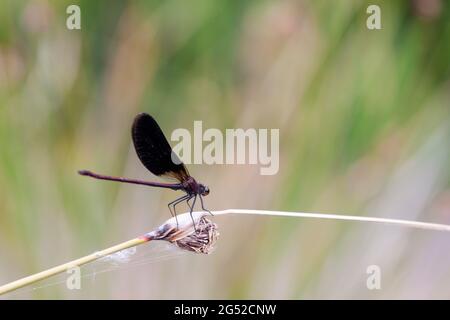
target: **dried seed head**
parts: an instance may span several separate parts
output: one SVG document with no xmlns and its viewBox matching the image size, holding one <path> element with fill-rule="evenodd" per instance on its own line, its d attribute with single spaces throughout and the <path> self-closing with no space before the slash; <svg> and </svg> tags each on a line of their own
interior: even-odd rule
<svg viewBox="0 0 450 320">
<path fill-rule="evenodd" d="M 189 213 L 182 214 L 178 216 L 178 227 L 176 218 L 171 218 L 162 225 L 154 232 L 148 235 L 150 237 L 156 240 L 165 240 L 170 242 L 182 249 L 199 253 L 209 254 L 214 250 L 214 246 L 218 238 L 219 234 L 217 225 L 205 217 L 207 216 L 202 212 L 193 212 L 193 220 L 189 214 Z"/>
<path fill-rule="evenodd" d="M 214 247 L 219 235 L 216 224 L 212 222 L 204 216 L 202 216 L 196 225 L 197 231 L 194 231 L 193 233 L 175 241 L 174 240 L 174 244 L 183 249 L 196 252 L 197 253 L 209 254 L 213 251 L 215 247 Z"/>
</svg>

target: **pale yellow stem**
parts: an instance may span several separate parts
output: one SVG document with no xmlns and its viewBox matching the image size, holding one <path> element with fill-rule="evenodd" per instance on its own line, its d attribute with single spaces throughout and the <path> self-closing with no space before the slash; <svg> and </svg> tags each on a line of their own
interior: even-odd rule
<svg viewBox="0 0 450 320">
<path fill-rule="evenodd" d="M 407 227 L 427 230 L 442 231 L 450 232 L 450 225 L 425 222 L 397 219 L 373 217 L 359 216 L 336 214 L 330 214 L 306 212 L 298 212 L 276 211 L 262 210 L 240 209 L 225 209 L 227 210 L 213 211 L 213 215 L 241 214 L 250 215 L 280 216 L 285 217 L 310 218 L 317 219 L 338 220 L 353 221 L 377 223 Z"/>
<path fill-rule="evenodd" d="M 100 251 L 98 251 L 78 259 L 72 261 L 29 276 L 12 282 L 2 286 L 0 286 L 0 295 L 4 294 L 28 285 L 32 284 L 36 282 L 66 271 L 74 267 L 83 265 L 101 258 L 122 250 L 142 244 L 149 241 L 148 239 L 144 238 L 137 238 L 130 240 Z"/>
<path fill-rule="evenodd" d="M 378 223 L 388 224 L 420 229 L 440 231 L 450 231 L 450 225 L 423 222 L 407 220 L 372 217 L 357 216 L 334 214 L 313 213 L 303 212 L 291 212 L 275 211 L 259 210 L 237 209 L 226 209 L 228 210 L 212 211 L 213 215 L 243 214 L 256 215 L 279 216 L 303 218 L 308 218 L 338 220 L 355 221 Z M 66 271 L 71 268 L 85 264 L 114 253 L 150 241 L 146 238 L 136 238 L 106 249 L 55 267 L 10 283 L 0 287 L 0 295 L 6 293 Z M 194 212 L 194 215 L 202 215 L 206 212 Z M 187 212 L 185 215 L 188 216 Z"/>
</svg>

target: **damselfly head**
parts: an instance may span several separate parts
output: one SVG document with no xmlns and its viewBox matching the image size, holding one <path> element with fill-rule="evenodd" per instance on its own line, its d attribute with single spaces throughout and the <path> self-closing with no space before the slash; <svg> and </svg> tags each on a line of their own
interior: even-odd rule
<svg viewBox="0 0 450 320">
<path fill-rule="evenodd" d="M 200 194 L 203 196 L 207 196 L 210 192 L 209 187 L 202 184 L 200 186 Z"/>
</svg>

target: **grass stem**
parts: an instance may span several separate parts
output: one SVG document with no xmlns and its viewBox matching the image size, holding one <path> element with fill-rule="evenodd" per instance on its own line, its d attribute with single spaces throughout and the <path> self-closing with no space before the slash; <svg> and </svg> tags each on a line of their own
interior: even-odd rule
<svg viewBox="0 0 450 320">
<path fill-rule="evenodd" d="M 406 220 L 359 216 L 333 214 L 315 213 L 293 212 L 258 210 L 240 209 L 226 209 L 228 210 L 214 211 L 212 212 L 214 216 L 234 214 L 277 216 L 303 218 L 309 218 L 335 220 L 355 221 L 387 224 L 428 230 L 443 231 L 450 231 L 450 225 L 441 224 Z M 66 271 L 76 266 L 81 266 L 88 263 L 122 250 L 142 244 L 152 240 L 148 237 L 139 237 L 91 254 L 75 260 L 9 283 L 0 287 L 0 295 L 10 292 L 17 289 Z M 196 212 L 195 215 L 202 215 L 202 212 Z"/>
<path fill-rule="evenodd" d="M 141 237 L 142 238 L 136 238 L 119 244 L 100 251 L 95 252 L 86 256 L 80 258 L 57 266 L 46 270 L 23 278 L 4 285 L 0 287 L 0 295 L 16 290 L 20 288 L 37 282 L 66 271 L 74 267 L 84 265 L 88 263 L 104 257 L 119 251 L 145 243 L 149 241 L 149 239 Z"/>
</svg>

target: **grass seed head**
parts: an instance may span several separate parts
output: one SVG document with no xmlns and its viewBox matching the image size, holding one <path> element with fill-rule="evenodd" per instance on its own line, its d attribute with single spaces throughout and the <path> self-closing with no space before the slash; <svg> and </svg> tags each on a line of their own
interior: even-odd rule
<svg viewBox="0 0 450 320">
<path fill-rule="evenodd" d="M 206 217 L 206 214 L 202 212 L 193 212 L 193 220 L 188 212 L 178 216 L 177 219 L 171 218 L 158 228 L 158 230 L 151 236 L 156 240 L 163 240 L 168 241 L 182 249 L 198 253 L 208 254 L 212 252 L 219 235 L 218 226 Z"/>
</svg>

